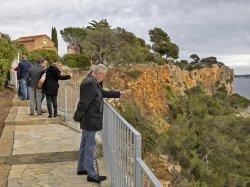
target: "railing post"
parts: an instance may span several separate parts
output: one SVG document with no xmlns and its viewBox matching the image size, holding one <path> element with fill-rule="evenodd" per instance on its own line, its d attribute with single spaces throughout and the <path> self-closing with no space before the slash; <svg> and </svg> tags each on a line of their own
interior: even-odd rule
<svg viewBox="0 0 250 187">
<path fill-rule="evenodd" d="M 141 169 L 140 165 L 137 161 L 137 158 L 141 158 L 141 135 L 137 135 L 134 137 L 135 155 L 134 153 L 135 159 L 134 157 L 135 169 L 134 185 L 135 187 L 139 187 L 141 186 L 140 182 L 141 184 Z"/>
<path fill-rule="evenodd" d="M 68 108 L 68 95 L 67 90 L 68 86 L 68 82 L 66 80 L 64 87 L 64 102 L 65 100 L 64 107 L 64 114 L 65 118 L 64 116 L 65 122 L 68 116 L 68 110 L 67 112 Z"/>
<path fill-rule="evenodd" d="M 111 142 L 113 142 L 111 147 L 111 157 L 110 159 L 112 160 L 113 157 L 114 161 L 113 163 L 112 161 L 110 162 L 111 164 L 111 174 L 112 186 L 116 186 L 117 182 L 117 176 L 118 176 L 116 172 L 115 171 L 116 167 L 115 167 L 117 162 L 116 153 L 116 132 L 117 124 L 114 124 L 114 115 L 110 112 L 108 117 L 111 119 L 111 124 L 109 126 L 109 130 L 111 130 Z"/>
</svg>

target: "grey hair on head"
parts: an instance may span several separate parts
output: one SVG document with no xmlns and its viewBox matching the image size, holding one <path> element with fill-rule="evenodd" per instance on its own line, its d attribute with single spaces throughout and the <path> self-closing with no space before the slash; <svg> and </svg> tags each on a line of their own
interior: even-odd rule
<svg viewBox="0 0 250 187">
<path fill-rule="evenodd" d="M 101 64 L 98 64 L 93 67 L 92 68 L 92 72 L 96 73 L 101 71 L 106 72 L 108 71 L 108 69 L 105 65 L 100 63 Z"/>
<path fill-rule="evenodd" d="M 27 60 L 27 56 L 26 55 L 22 55 L 21 58 L 23 60 Z"/>
</svg>

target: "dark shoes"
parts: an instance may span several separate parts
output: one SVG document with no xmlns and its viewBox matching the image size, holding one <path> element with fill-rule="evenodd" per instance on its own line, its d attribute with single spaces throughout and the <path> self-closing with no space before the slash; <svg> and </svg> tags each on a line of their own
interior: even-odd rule
<svg viewBox="0 0 250 187">
<path fill-rule="evenodd" d="M 49 114 L 48 118 L 52 118 L 52 114 Z M 59 115 L 55 114 L 54 113 L 54 117 L 57 117 Z"/>
<path fill-rule="evenodd" d="M 88 174 L 87 171 L 77 171 L 77 175 L 87 175 Z"/>
<path fill-rule="evenodd" d="M 91 182 L 100 183 L 102 181 L 107 179 L 107 177 L 106 176 L 102 176 L 96 175 L 98 176 L 92 177 L 92 178 L 88 176 L 87 179 L 87 181 Z"/>
</svg>

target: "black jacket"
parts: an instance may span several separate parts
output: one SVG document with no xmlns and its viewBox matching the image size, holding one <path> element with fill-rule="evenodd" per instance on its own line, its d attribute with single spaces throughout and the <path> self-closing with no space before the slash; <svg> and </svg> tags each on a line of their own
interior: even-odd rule
<svg viewBox="0 0 250 187">
<path fill-rule="evenodd" d="M 87 75 L 82 81 L 80 87 L 80 93 L 79 110 L 85 112 L 83 117 L 81 120 L 80 124 L 80 128 L 85 130 L 92 131 L 98 131 L 102 129 L 103 103 L 103 98 L 119 98 L 120 96 L 120 92 L 118 91 L 105 91 L 97 82 L 93 75 Z"/>
<path fill-rule="evenodd" d="M 55 66 L 49 66 L 49 67 L 46 72 L 46 77 L 45 81 L 43 85 L 43 93 L 45 93 L 47 95 L 53 96 L 57 96 L 58 94 L 58 89 L 59 87 L 58 80 L 65 80 L 70 79 L 70 77 L 69 75 L 63 76 L 61 75 L 61 71 Z"/>
</svg>

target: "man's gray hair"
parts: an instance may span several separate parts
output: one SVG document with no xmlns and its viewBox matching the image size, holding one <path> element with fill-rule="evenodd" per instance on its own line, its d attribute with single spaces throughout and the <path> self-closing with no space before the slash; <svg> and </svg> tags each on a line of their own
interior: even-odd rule
<svg viewBox="0 0 250 187">
<path fill-rule="evenodd" d="M 23 60 L 27 60 L 27 56 L 26 55 L 22 55 L 21 58 Z"/>
<path fill-rule="evenodd" d="M 92 72 L 96 73 L 102 71 L 103 71 L 107 72 L 108 70 L 108 68 L 103 64 L 98 64 L 93 67 L 92 68 Z"/>
</svg>

